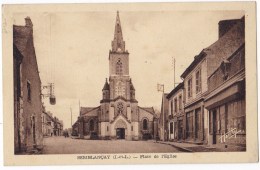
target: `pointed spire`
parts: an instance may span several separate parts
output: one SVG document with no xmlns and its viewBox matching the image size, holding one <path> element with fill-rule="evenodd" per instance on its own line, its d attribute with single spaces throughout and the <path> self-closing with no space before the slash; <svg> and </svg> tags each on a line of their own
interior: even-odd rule
<svg viewBox="0 0 260 170">
<path fill-rule="evenodd" d="M 117 11 L 116 21 L 115 25 L 114 40 L 112 42 L 112 51 L 115 52 L 125 52 L 125 42 L 123 40 L 123 36 L 121 26 L 119 14 L 119 11 Z"/>
<path fill-rule="evenodd" d="M 117 11 L 116 24 L 122 25 L 120 23 L 119 11 Z"/>
<path fill-rule="evenodd" d="M 109 85 L 107 81 L 107 77 L 106 80 L 106 81 L 102 90 L 109 90 Z"/>
<path fill-rule="evenodd" d="M 130 90 L 135 90 L 135 89 L 132 83 L 131 78 L 130 79 Z"/>
<path fill-rule="evenodd" d="M 25 20 L 26 25 L 24 26 L 32 27 L 33 25 L 31 20 L 29 16 L 28 15 L 25 19 Z"/>
</svg>

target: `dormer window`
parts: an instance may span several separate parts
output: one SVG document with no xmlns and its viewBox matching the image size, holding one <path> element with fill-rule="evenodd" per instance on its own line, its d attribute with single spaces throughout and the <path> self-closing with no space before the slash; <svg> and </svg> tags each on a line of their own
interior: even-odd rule
<svg viewBox="0 0 260 170">
<path fill-rule="evenodd" d="M 227 60 L 223 60 L 220 67 L 223 74 L 223 79 L 226 80 L 228 79 L 230 67 L 231 63 Z"/>
</svg>

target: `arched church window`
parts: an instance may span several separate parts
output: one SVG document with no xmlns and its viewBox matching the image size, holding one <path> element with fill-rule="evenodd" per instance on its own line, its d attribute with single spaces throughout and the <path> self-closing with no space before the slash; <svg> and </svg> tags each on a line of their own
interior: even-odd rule
<svg viewBox="0 0 260 170">
<path fill-rule="evenodd" d="M 122 64 L 121 59 L 118 59 L 117 63 L 116 64 L 116 74 L 118 75 L 122 75 Z"/>
<path fill-rule="evenodd" d="M 148 128 L 148 123 L 147 119 L 144 119 L 143 122 L 143 130 L 147 130 Z"/>
<path fill-rule="evenodd" d="M 120 101 L 117 105 L 117 110 L 118 114 L 123 113 L 124 107 L 123 103 L 121 102 Z"/>
<path fill-rule="evenodd" d="M 90 131 L 94 131 L 94 120 L 92 118 L 89 123 L 89 129 Z"/>
</svg>

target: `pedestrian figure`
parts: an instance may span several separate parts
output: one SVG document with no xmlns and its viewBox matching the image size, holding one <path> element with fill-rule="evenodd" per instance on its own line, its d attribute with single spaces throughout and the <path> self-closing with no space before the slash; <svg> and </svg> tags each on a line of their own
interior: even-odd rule
<svg viewBox="0 0 260 170">
<path fill-rule="evenodd" d="M 155 138 L 156 140 L 156 144 L 158 142 L 159 138 L 158 133 Z"/>
<path fill-rule="evenodd" d="M 64 137 L 66 138 L 67 136 L 67 132 L 65 132 L 67 131 L 63 132 Z"/>
</svg>

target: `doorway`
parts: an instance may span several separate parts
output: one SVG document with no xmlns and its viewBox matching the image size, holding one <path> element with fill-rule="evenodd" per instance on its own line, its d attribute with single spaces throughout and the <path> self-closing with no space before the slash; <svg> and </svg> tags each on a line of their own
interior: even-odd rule
<svg viewBox="0 0 260 170">
<path fill-rule="evenodd" d="M 125 129 L 123 128 L 118 128 L 117 127 L 116 132 L 117 139 L 125 139 Z"/>
<path fill-rule="evenodd" d="M 213 137 L 212 141 L 213 139 L 213 144 L 216 144 L 216 139 L 217 127 L 216 114 L 217 114 L 215 108 L 212 113 L 212 117 L 213 121 L 212 119 L 213 125 L 212 129 L 213 131 L 212 136 L 213 134 L 212 138 Z"/>
<path fill-rule="evenodd" d="M 178 120 L 178 140 L 182 140 L 183 136 L 183 121 L 182 120 Z"/>
<path fill-rule="evenodd" d="M 193 112 L 192 111 L 187 113 L 186 126 L 186 137 L 187 139 L 191 139 L 193 135 L 193 131 L 194 127 L 193 122 Z"/>
<path fill-rule="evenodd" d="M 202 110 L 198 109 L 196 110 L 195 111 L 195 139 L 198 139 L 199 138 L 200 126 L 201 115 L 201 111 Z"/>
<path fill-rule="evenodd" d="M 35 147 L 36 143 L 36 133 L 35 120 L 35 116 L 32 116 L 32 123 L 33 137 L 33 144 Z"/>
</svg>

